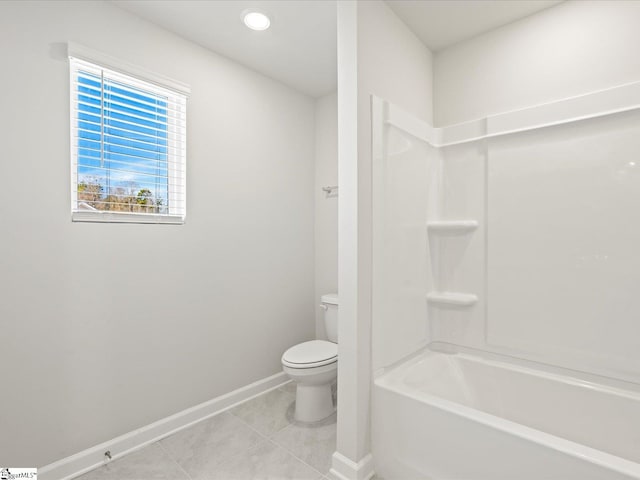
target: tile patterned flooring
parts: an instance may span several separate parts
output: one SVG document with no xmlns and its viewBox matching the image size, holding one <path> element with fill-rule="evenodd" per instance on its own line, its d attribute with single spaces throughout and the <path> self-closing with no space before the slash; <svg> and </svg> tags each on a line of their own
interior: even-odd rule
<svg viewBox="0 0 640 480">
<path fill-rule="evenodd" d="M 279 480 L 316 480 L 327 479 L 332 455 L 336 446 L 336 415 L 313 426 L 300 425 L 292 419 L 295 385 L 289 383 L 185 429 L 81 476 L 75 480 L 256 480 L 260 479 Z"/>
</svg>

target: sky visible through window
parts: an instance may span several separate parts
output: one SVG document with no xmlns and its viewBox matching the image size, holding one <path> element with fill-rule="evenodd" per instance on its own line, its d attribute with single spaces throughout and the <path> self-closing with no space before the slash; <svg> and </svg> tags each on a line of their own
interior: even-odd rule
<svg viewBox="0 0 640 480">
<path fill-rule="evenodd" d="M 80 71 L 77 78 L 78 108 L 78 209 L 164 214 L 168 212 L 169 192 L 167 98 L 88 72 Z"/>
</svg>

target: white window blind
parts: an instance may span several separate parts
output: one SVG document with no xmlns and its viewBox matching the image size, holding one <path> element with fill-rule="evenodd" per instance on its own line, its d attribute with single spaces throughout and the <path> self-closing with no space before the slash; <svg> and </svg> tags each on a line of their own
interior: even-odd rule
<svg viewBox="0 0 640 480">
<path fill-rule="evenodd" d="M 74 221 L 96 221 L 152 223 L 183 223 L 186 213 L 186 95 L 86 61 L 70 57 L 71 79 L 71 101 L 72 217 Z"/>
</svg>

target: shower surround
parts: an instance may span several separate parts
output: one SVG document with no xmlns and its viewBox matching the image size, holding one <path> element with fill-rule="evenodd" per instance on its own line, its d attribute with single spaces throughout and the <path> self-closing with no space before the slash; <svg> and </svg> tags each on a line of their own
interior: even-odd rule
<svg viewBox="0 0 640 480">
<path fill-rule="evenodd" d="M 634 83 L 437 130 L 381 99 L 373 98 L 373 314 L 372 359 L 374 376 L 372 430 L 375 470 L 386 480 L 406 478 L 565 478 L 640 479 L 640 349 L 636 348 L 640 332 L 635 286 L 640 284 L 640 230 L 634 221 L 640 200 L 640 83 Z"/>
</svg>

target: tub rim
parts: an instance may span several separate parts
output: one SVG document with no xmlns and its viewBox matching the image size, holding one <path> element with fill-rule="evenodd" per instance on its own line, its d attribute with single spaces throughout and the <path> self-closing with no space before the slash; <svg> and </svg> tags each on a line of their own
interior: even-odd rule
<svg viewBox="0 0 640 480">
<path fill-rule="evenodd" d="M 574 380 L 571 384 L 587 388 L 601 387 L 603 392 L 630 397 L 640 402 L 640 396 L 636 391 L 629 392 L 619 388 L 578 379 L 578 380 L 546 371 L 539 371 L 519 365 L 513 365 L 507 361 L 490 360 L 460 351 L 449 353 L 431 349 L 430 344 L 383 371 L 378 371 L 373 381 L 374 386 L 413 400 L 465 418 L 488 427 L 561 452 L 570 456 L 616 472 L 640 480 L 640 463 L 617 456 L 525 425 L 478 410 L 426 392 L 416 390 L 400 382 L 403 373 L 422 359 L 428 352 L 442 355 L 459 354 L 463 357 L 469 357 L 495 367 L 507 365 L 507 368 L 527 374 L 532 374 L 558 381 Z"/>
</svg>

